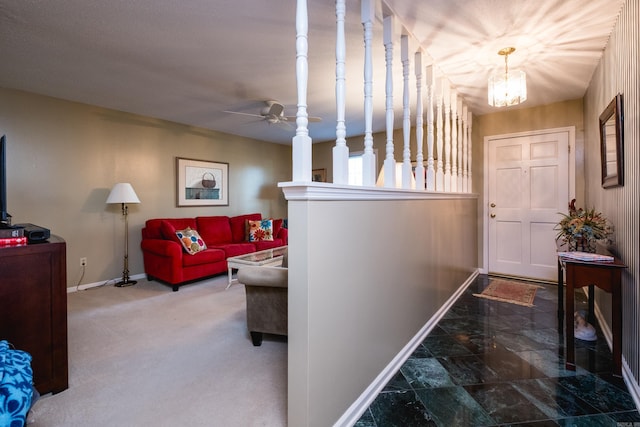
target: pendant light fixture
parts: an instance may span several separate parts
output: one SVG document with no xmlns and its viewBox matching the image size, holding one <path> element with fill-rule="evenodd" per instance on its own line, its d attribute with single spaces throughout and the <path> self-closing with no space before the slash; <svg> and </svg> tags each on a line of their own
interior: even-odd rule
<svg viewBox="0 0 640 427">
<path fill-rule="evenodd" d="M 513 46 L 499 50 L 498 54 L 505 57 L 505 67 L 504 72 L 496 72 L 490 76 L 488 83 L 488 104 L 495 107 L 512 106 L 524 102 L 527 98 L 526 75 L 522 70 L 510 71 L 508 67 L 508 56 L 516 50 Z"/>
</svg>

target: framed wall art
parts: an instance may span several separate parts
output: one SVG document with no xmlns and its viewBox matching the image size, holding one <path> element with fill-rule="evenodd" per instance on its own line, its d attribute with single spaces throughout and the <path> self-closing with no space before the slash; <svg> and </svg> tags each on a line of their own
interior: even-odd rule
<svg viewBox="0 0 640 427">
<path fill-rule="evenodd" d="M 601 151 L 602 188 L 607 188 L 624 186 L 624 154 L 623 121 L 623 109 L 622 94 L 617 94 L 600 116 L 599 120 Z"/>
<path fill-rule="evenodd" d="M 317 182 L 326 182 L 326 171 L 325 167 L 320 169 L 313 169 L 312 172 L 312 181 Z"/>
<path fill-rule="evenodd" d="M 229 202 L 229 163 L 181 158 L 176 158 L 177 207 L 196 206 L 228 206 Z"/>
</svg>

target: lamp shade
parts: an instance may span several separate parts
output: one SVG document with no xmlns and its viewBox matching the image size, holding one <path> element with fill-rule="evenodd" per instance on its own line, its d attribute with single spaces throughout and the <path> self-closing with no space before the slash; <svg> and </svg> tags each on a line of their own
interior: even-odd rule
<svg viewBox="0 0 640 427">
<path fill-rule="evenodd" d="M 139 199 L 130 183 L 116 183 L 112 189 L 106 201 L 107 204 L 120 203 L 140 203 Z"/>
</svg>

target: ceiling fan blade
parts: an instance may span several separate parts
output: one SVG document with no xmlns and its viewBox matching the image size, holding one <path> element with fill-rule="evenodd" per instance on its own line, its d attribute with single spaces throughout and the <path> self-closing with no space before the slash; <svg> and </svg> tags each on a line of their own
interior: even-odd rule
<svg viewBox="0 0 640 427">
<path fill-rule="evenodd" d="M 264 116 L 263 115 L 240 112 L 232 111 L 225 111 L 227 110 L 223 111 L 223 112 L 232 114 L 249 116 L 253 117 L 264 118 Z"/>
<path fill-rule="evenodd" d="M 311 116 L 309 117 L 308 118 L 308 122 L 320 122 L 323 120 L 319 117 L 315 117 Z M 296 116 L 285 116 L 284 119 L 291 122 L 296 120 Z"/>
</svg>

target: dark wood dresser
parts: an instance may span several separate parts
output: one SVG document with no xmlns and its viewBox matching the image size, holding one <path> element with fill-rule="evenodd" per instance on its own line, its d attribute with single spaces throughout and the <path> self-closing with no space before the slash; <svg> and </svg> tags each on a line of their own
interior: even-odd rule
<svg viewBox="0 0 640 427">
<path fill-rule="evenodd" d="M 32 365 L 35 385 L 40 394 L 57 393 L 68 388 L 67 310 L 66 267 L 66 242 L 58 236 L 51 236 L 47 242 L 15 247 L 0 247 L 0 339 L 6 340 L 17 349 L 29 352 L 33 356 Z"/>
</svg>

